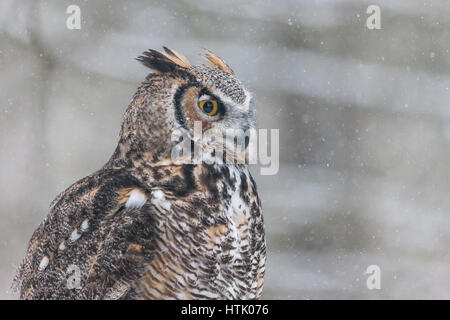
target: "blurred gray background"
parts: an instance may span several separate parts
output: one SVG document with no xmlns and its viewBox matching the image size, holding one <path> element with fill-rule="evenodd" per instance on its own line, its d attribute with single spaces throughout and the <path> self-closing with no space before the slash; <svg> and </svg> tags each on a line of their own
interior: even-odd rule
<svg viewBox="0 0 450 320">
<path fill-rule="evenodd" d="M 72 183 L 98 169 L 105 163 L 114 150 L 123 113 L 136 88 L 149 71 L 133 59 L 144 50 L 165 45 L 183 53 L 194 63 L 200 63 L 201 47 L 209 48 L 225 59 L 254 94 L 260 128 L 280 128 L 280 172 L 273 176 L 260 176 L 258 167 L 252 168 L 263 202 L 267 232 L 268 257 L 264 299 L 309 299 L 450 298 L 450 52 L 450 3 L 444 0 L 426 1 L 357 0 L 323 1 L 210 1 L 35 1 L 1 0 L 0 9 L 0 298 L 15 298 L 8 288 L 33 231 L 44 217 L 53 198 Z M 365 269 L 373 263 L 381 268 L 381 290 L 367 290 Z M 68 30 L 66 8 L 72 4 L 81 6 L 82 30 Z M 366 9 L 372 3 L 381 7 L 381 30 L 368 30 Z"/>
</svg>

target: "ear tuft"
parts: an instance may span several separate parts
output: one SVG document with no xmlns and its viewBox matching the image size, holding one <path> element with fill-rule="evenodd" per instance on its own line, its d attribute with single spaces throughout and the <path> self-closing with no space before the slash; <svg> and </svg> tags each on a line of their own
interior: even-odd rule
<svg viewBox="0 0 450 320">
<path fill-rule="evenodd" d="M 180 68 L 185 69 L 190 67 L 190 63 L 185 56 L 173 50 L 163 47 L 165 52 L 161 52 L 151 49 L 147 51 L 143 52 L 143 54 L 136 59 L 146 66 L 155 71 L 161 73 L 172 72 Z"/>
<path fill-rule="evenodd" d="M 225 72 L 230 73 L 234 73 L 232 69 L 220 58 L 215 54 L 209 50 L 205 49 L 203 49 L 207 52 L 201 56 L 210 64 L 214 67 L 216 67 L 220 69 Z"/>
<path fill-rule="evenodd" d="M 190 68 L 191 66 L 190 62 L 189 61 L 183 54 L 179 53 L 174 50 L 168 48 L 164 46 L 163 47 L 164 51 L 165 51 L 164 55 L 179 66 L 185 68 Z"/>
</svg>

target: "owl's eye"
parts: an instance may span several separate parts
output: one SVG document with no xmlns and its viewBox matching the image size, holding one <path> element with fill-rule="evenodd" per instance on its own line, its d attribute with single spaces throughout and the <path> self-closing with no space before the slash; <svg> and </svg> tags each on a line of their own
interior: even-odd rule
<svg viewBox="0 0 450 320">
<path fill-rule="evenodd" d="M 217 114 L 218 112 L 219 106 L 217 100 L 211 99 L 207 99 L 209 100 L 205 100 L 199 101 L 199 106 L 201 110 L 205 113 L 210 116 L 213 116 Z"/>
</svg>

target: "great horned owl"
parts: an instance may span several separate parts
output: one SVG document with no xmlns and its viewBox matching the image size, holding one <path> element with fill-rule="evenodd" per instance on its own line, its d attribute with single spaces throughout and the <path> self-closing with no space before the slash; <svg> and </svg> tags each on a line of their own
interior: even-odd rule
<svg viewBox="0 0 450 320">
<path fill-rule="evenodd" d="M 260 202 L 256 186 L 246 164 L 208 163 L 175 163 L 171 154 L 176 142 L 171 137 L 174 130 L 179 129 L 192 137 L 195 122 L 200 122 L 203 130 L 212 129 L 218 132 L 231 128 L 246 130 L 255 126 L 250 94 L 242 85 L 228 65 L 209 50 L 205 54 L 208 65 L 192 66 L 183 55 L 164 47 L 164 51 L 147 50 L 137 59 L 153 70 L 139 87 L 125 113 L 116 150 L 103 168 L 73 184 L 53 201 L 48 215 L 33 234 L 26 253 L 15 280 L 21 299 L 258 299 L 262 291 L 265 265 L 265 247 L 264 228 Z M 191 141 L 207 151 L 209 141 Z"/>
</svg>

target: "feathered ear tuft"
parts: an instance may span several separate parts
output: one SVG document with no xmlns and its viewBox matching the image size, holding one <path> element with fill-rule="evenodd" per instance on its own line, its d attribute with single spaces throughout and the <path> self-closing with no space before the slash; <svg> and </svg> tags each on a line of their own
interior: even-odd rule
<svg viewBox="0 0 450 320">
<path fill-rule="evenodd" d="M 225 72 L 230 73 L 234 73 L 232 69 L 220 58 L 215 54 L 209 50 L 205 49 L 203 49 L 207 52 L 201 56 L 210 64 L 214 67 L 216 67 L 220 69 Z"/>
<path fill-rule="evenodd" d="M 190 62 L 189 61 L 183 54 L 176 52 L 176 51 L 163 46 L 164 51 L 166 51 L 163 54 L 179 66 L 185 68 L 190 68 L 191 66 Z"/>
<path fill-rule="evenodd" d="M 161 52 L 151 49 L 147 51 L 143 52 L 143 54 L 136 59 L 146 66 L 157 72 L 165 73 L 166 72 L 172 72 L 180 68 L 185 69 L 191 66 L 187 58 L 183 55 L 173 50 L 163 47 L 165 52 Z"/>
</svg>

